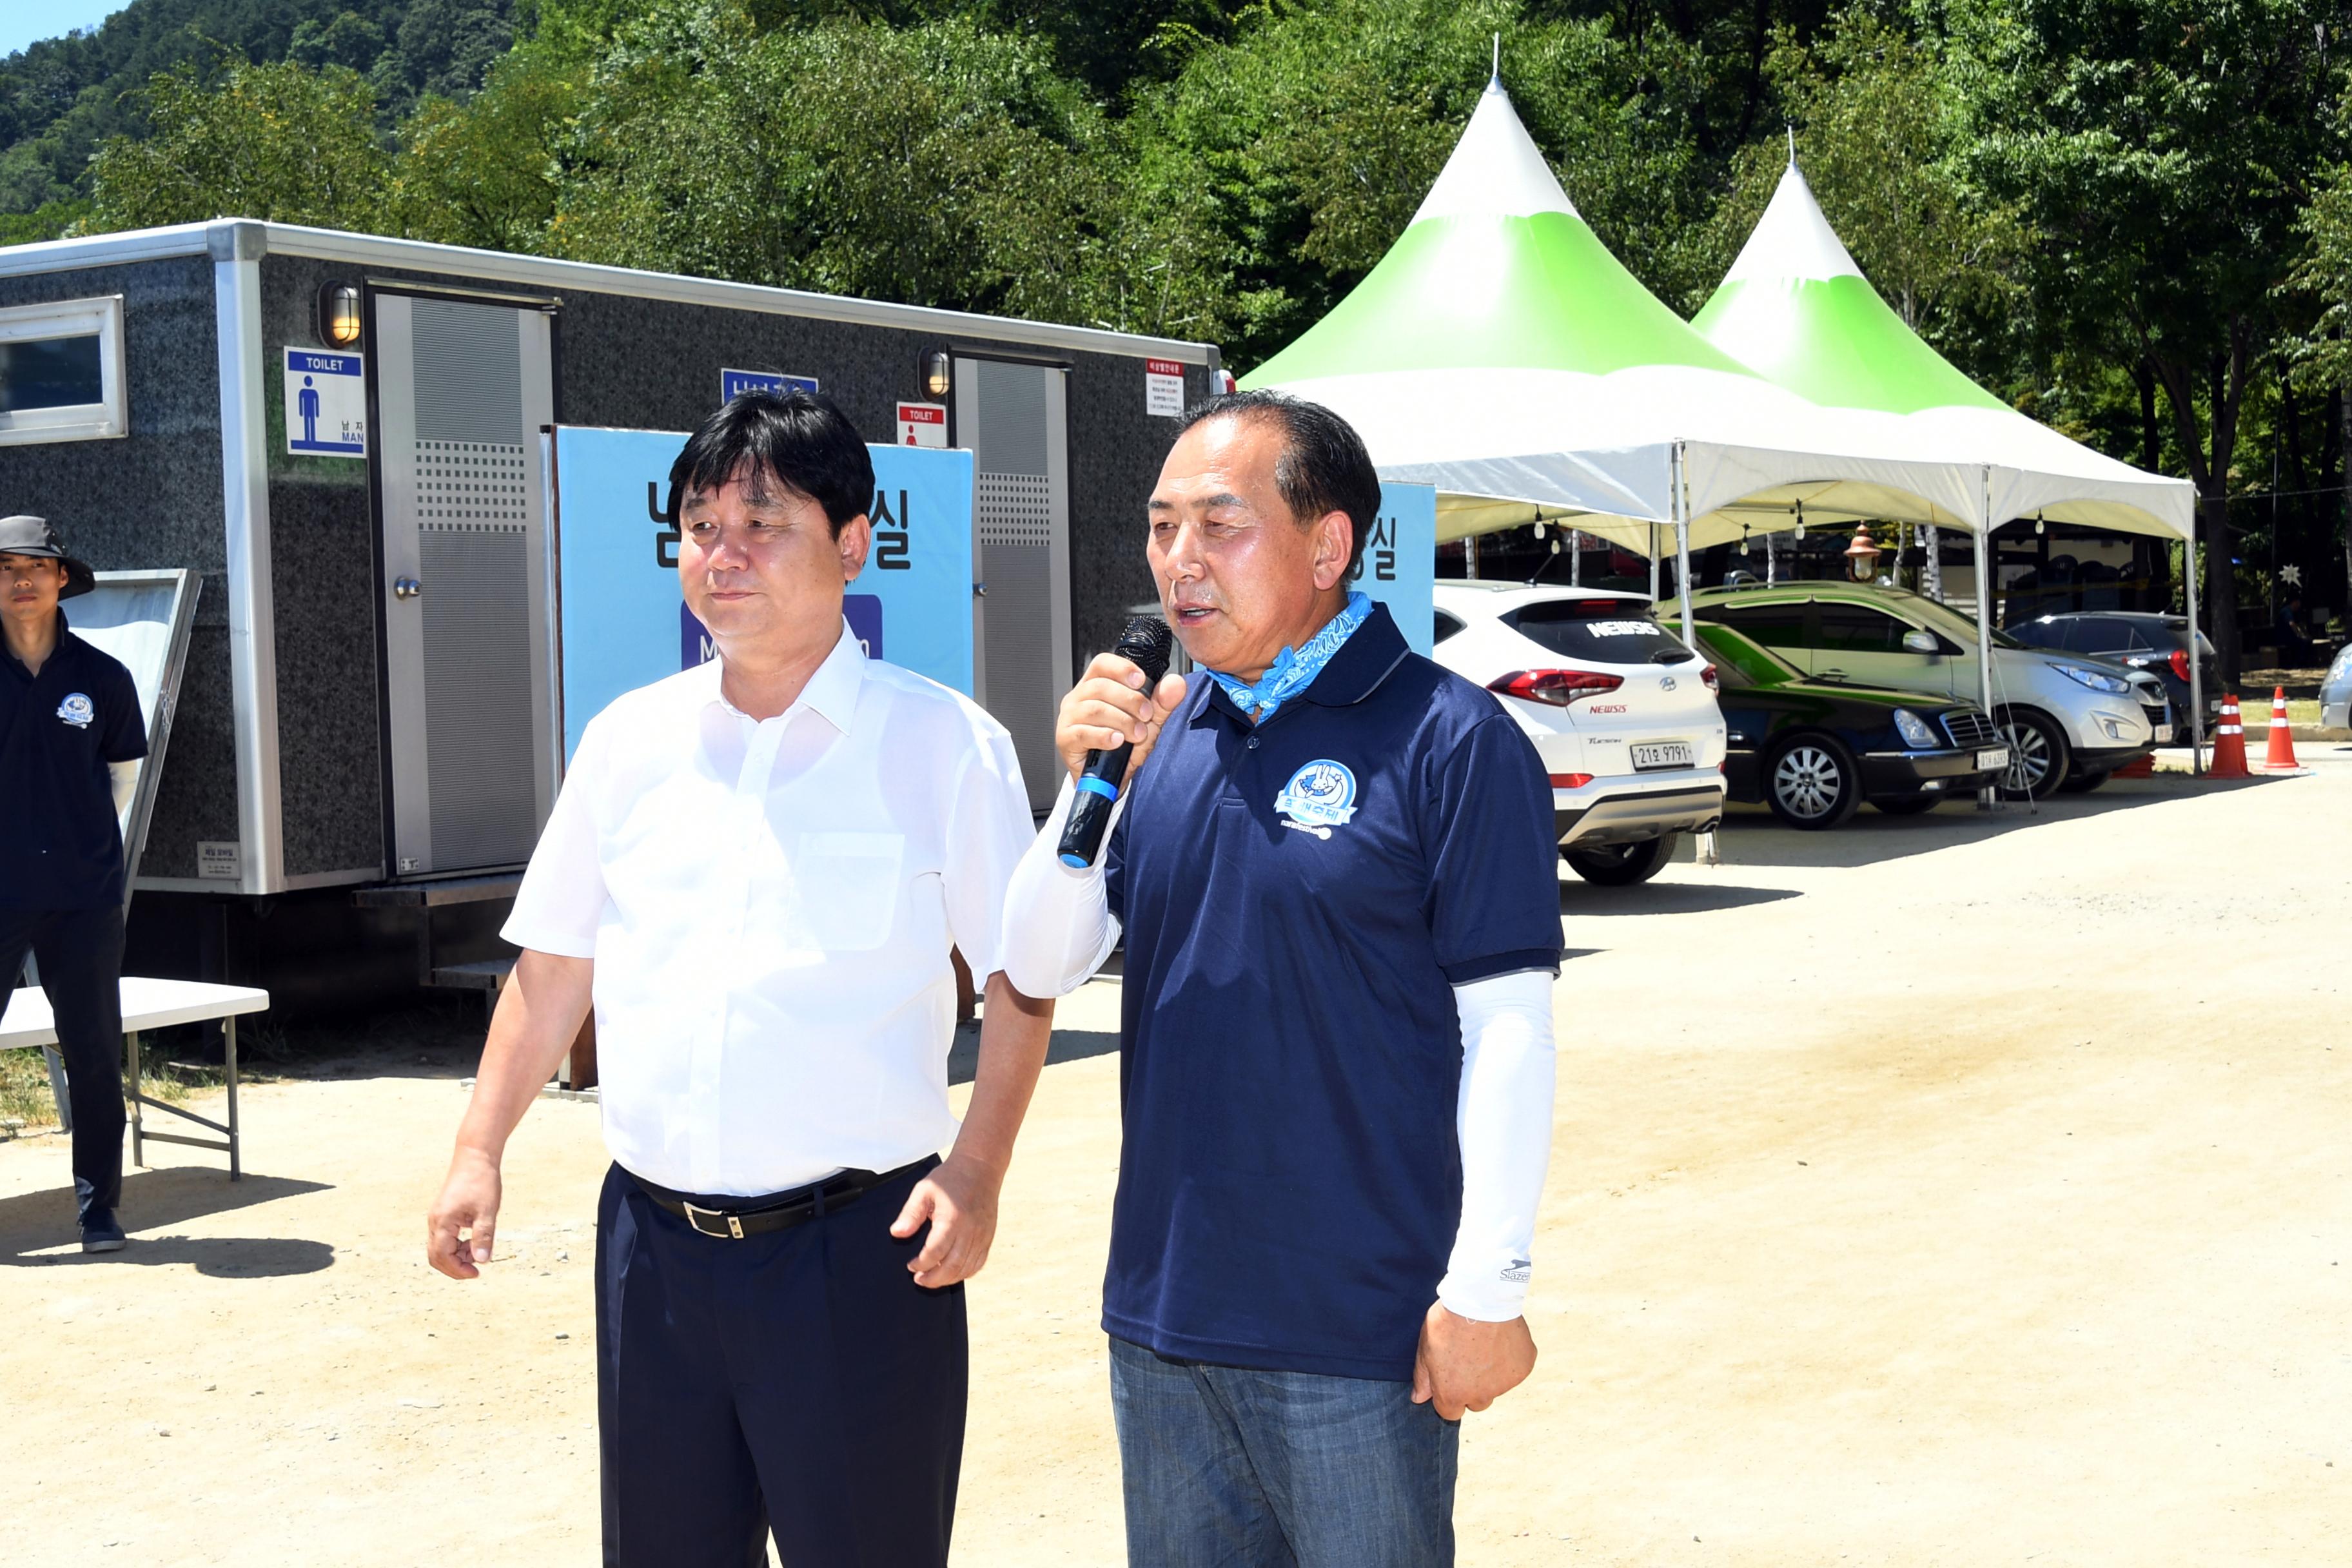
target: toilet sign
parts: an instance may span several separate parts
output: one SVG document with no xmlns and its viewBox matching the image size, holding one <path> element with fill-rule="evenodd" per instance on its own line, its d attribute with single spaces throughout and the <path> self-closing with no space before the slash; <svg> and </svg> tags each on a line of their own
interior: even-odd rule
<svg viewBox="0 0 2352 1568">
<path fill-rule="evenodd" d="M 901 402 L 897 405 L 898 445 L 923 447 L 945 448 L 949 447 L 946 406 L 942 404 Z"/>
<path fill-rule="evenodd" d="M 1149 359 L 1145 363 L 1146 373 L 1147 414 L 1150 416 L 1178 417 L 1183 414 L 1184 403 L 1183 366 L 1180 362 Z"/>
<path fill-rule="evenodd" d="M 288 451 L 292 454 L 356 458 L 366 457 L 366 404 L 362 356 L 357 353 L 289 347 L 284 350 L 284 412 Z"/>
</svg>

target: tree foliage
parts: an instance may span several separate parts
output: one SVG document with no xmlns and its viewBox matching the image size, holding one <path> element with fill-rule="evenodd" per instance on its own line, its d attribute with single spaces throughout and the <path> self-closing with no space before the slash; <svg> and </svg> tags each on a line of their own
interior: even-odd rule
<svg viewBox="0 0 2352 1568">
<path fill-rule="evenodd" d="M 380 216 L 390 161 L 375 141 L 375 94 L 365 78 L 341 65 L 312 70 L 292 62 L 232 65 L 210 78 L 186 66 L 156 75 L 143 96 L 147 136 L 110 138 L 96 159 L 89 224 L 99 229 L 188 222 L 228 215 L 344 229 L 372 227 Z"/>
<path fill-rule="evenodd" d="M 102 27 L 0 60 L 0 243 L 235 211 L 480 246 L 1212 340 L 1244 369 L 1301 332 L 1359 281 L 1408 223 L 1494 66 L 1573 202 L 1633 274 L 1685 311 L 1712 292 L 1795 148 L 1833 226 L 1904 319 L 1995 394 L 2126 459 L 2191 474 L 2205 495 L 2221 639 L 2234 604 L 2231 545 L 2244 529 L 2294 531 L 2288 552 L 2330 546 L 2338 517 L 2313 478 L 2344 462 L 2352 367 L 2352 19 L 2329 0 L 136 0 Z M 2274 468 L 2294 506 L 2248 509 Z"/>
<path fill-rule="evenodd" d="M 142 95 L 155 74 L 189 68 L 210 79 L 232 60 L 342 67 L 366 77 L 375 95 L 379 131 L 387 131 L 425 94 L 463 98 L 515 39 L 514 0 L 133 0 L 95 30 L 40 41 L 0 61 L 0 218 L 19 220 L 0 233 L 6 239 L 51 237 L 87 211 L 90 159 L 110 137 L 145 135 Z"/>
</svg>

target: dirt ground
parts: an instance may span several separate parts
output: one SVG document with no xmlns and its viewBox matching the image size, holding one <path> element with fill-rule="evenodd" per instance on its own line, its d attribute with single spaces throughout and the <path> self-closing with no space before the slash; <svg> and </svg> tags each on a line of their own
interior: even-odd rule
<svg viewBox="0 0 2352 1568">
<path fill-rule="evenodd" d="M 1565 885 L 1557 1139 L 1529 1310 L 1543 1358 L 1532 1382 L 1465 1428 L 1458 1514 L 1465 1564 L 2165 1564 L 2352 1563 L 2352 1042 L 2345 1029 L 2352 747 L 2327 747 L 2313 776 L 2225 786 L 2160 774 L 2024 813 L 1860 818 L 1840 833 L 1800 836 L 1743 814 L 1725 831 L 1719 868 L 1681 864 L 1630 893 Z M 586 1564 L 597 1548 L 590 1283 L 592 1200 L 604 1163 L 593 1105 L 542 1101 L 512 1147 L 500 1262 L 473 1285 L 442 1280 L 421 1262 L 422 1217 L 461 1106 L 463 1060 L 374 1053 L 246 1097 L 248 1179 L 229 1186 L 210 1156 L 161 1146 L 126 1185 L 130 1251 L 87 1262 L 73 1249 L 65 1142 L 51 1135 L 0 1147 L 0 1558 L 23 1563 Z M 1097 1295 L 1116 1159 L 1115 981 L 1072 998 L 1008 1191 L 995 1261 L 971 1289 L 975 1371 L 957 1560 L 965 1565 L 1114 1564 L 1122 1550 Z"/>
</svg>

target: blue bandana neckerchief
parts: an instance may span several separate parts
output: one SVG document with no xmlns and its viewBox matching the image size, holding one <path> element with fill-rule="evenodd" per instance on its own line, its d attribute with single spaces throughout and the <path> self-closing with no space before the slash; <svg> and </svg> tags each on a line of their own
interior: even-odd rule
<svg viewBox="0 0 2352 1568">
<path fill-rule="evenodd" d="M 1343 610 L 1297 649 L 1286 646 L 1255 686 L 1213 668 L 1206 671 L 1237 709 L 1261 724 L 1270 719 L 1281 705 L 1308 687 L 1354 631 L 1369 617 L 1373 603 L 1363 591 L 1351 591 Z"/>
</svg>

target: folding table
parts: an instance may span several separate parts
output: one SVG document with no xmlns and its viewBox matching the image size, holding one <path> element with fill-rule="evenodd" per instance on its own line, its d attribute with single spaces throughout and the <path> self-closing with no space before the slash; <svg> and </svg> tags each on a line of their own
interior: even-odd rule
<svg viewBox="0 0 2352 1568">
<path fill-rule="evenodd" d="M 241 1180 L 241 1152 L 237 1104 L 236 1016 L 267 1009 L 269 994 L 257 988 L 126 975 L 120 980 L 125 1063 L 125 1096 L 129 1110 L 132 1163 L 143 1165 L 143 1142 L 147 1139 L 224 1151 L 229 1155 L 229 1180 Z M 141 1031 L 215 1019 L 224 1022 L 227 1121 L 224 1124 L 143 1094 L 142 1087 L 139 1039 Z M 47 998 L 37 986 L 16 989 L 0 1017 L 0 1047 L 54 1047 L 57 1037 Z M 184 1119 L 224 1136 L 215 1139 L 143 1130 L 142 1109 L 152 1109 Z M 50 1066 L 62 1121 L 70 1128 L 70 1113 L 53 1052 Z"/>
</svg>

